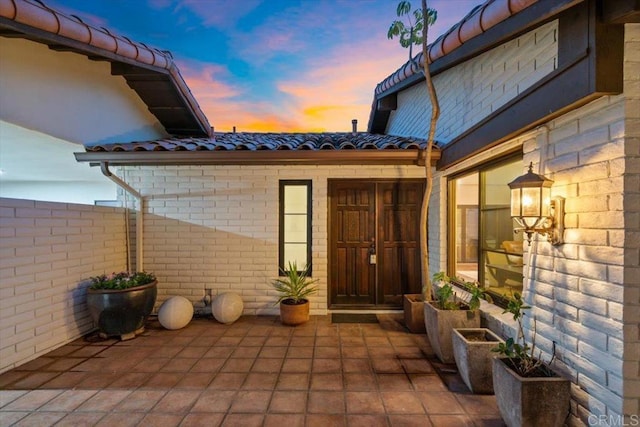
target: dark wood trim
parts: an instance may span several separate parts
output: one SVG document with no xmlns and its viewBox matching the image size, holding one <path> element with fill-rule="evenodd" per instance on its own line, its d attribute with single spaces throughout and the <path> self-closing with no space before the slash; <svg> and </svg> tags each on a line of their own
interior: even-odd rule
<svg viewBox="0 0 640 427">
<path fill-rule="evenodd" d="M 284 193 L 285 187 L 289 185 L 306 186 L 307 188 L 307 256 L 309 269 L 308 270 L 308 274 L 311 278 L 313 272 L 312 247 L 313 238 L 312 231 L 313 211 L 312 213 L 313 199 L 313 191 L 312 180 L 279 180 L 279 207 L 278 216 L 279 220 L 278 241 L 278 245 L 279 257 L 278 261 L 279 265 L 279 275 L 283 275 L 283 271 L 285 270 L 284 259 Z"/>
<path fill-rule="evenodd" d="M 640 0 L 602 0 L 602 14 L 604 23 L 610 24 L 640 23 Z"/>
<path fill-rule="evenodd" d="M 597 21 L 595 0 L 590 0 L 560 14 L 559 27 L 559 56 L 557 69 L 451 142 L 444 147 L 437 168 L 443 169 L 451 166 L 473 155 L 490 148 L 566 113 L 604 95 L 622 93 L 622 64 L 624 52 L 624 29 L 619 26 L 607 26 Z"/>
<path fill-rule="evenodd" d="M 245 150 L 227 151 L 177 151 L 87 152 L 79 152 L 74 154 L 78 162 L 88 162 L 95 164 L 106 162 L 113 166 L 132 165 L 362 165 L 366 164 L 385 165 L 419 165 L 420 151 L 416 149 L 380 150 L 296 150 L 254 151 Z M 434 149 L 434 163 L 440 157 L 440 152 Z"/>
</svg>

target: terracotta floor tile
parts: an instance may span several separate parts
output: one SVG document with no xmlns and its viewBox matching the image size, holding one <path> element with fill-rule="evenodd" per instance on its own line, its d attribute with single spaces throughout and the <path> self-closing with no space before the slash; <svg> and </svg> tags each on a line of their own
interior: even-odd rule
<svg viewBox="0 0 640 427">
<path fill-rule="evenodd" d="M 369 359 L 342 359 L 342 370 L 345 372 L 360 372 L 358 373 L 372 372 L 372 367 Z"/>
<path fill-rule="evenodd" d="M 76 386 L 77 388 L 92 389 L 96 389 L 103 388 L 107 387 L 119 378 L 121 374 L 116 372 L 91 372 L 84 376 L 84 377 Z"/>
<path fill-rule="evenodd" d="M 335 359 L 340 358 L 340 346 L 315 346 L 314 356 L 315 358 L 324 359 L 322 358 L 331 359 Z"/>
<path fill-rule="evenodd" d="M 348 427 L 385 427 L 389 426 L 387 421 L 387 417 L 383 415 L 366 415 L 361 414 L 357 415 L 347 415 L 347 423 Z"/>
<path fill-rule="evenodd" d="M 305 413 L 307 404 L 307 391 L 274 391 L 269 407 L 269 413 Z"/>
<path fill-rule="evenodd" d="M 377 393 L 370 391 L 361 391 L 357 392 L 345 392 L 346 402 L 346 411 L 350 414 L 385 414 L 385 409 L 382 400 Z"/>
<path fill-rule="evenodd" d="M 188 372 L 194 365 L 198 360 L 191 358 L 181 358 L 177 357 L 169 360 L 160 370 L 160 372 Z M 211 360 L 210 358 L 206 360 Z"/>
<path fill-rule="evenodd" d="M 342 375 L 338 374 L 314 373 L 311 376 L 310 390 L 343 390 L 344 386 L 343 383 L 343 379 Z"/>
<path fill-rule="evenodd" d="M 380 391 L 409 391 L 413 390 L 412 384 L 406 374 L 402 373 L 400 374 L 380 374 L 376 375 L 376 377 Z"/>
<path fill-rule="evenodd" d="M 153 374 L 146 382 L 142 387 L 149 388 L 169 388 L 175 386 L 182 378 L 182 374 L 175 372 L 163 372 L 159 373 Z"/>
<path fill-rule="evenodd" d="M 200 394 L 200 395 L 193 406 L 191 412 L 203 412 L 207 413 L 220 412 L 224 413 L 227 412 L 231 405 L 236 394 L 236 391 L 214 390 L 206 390 Z"/>
<path fill-rule="evenodd" d="M 196 361 L 191 367 L 190 372 L 195 373 L 216 373 L 222 368 L 226 361 L 226 359 L 218 358 L 203 358 Z"/>
<path fill-rule="evenodd" d="M 46 366 L 43 370 L 50 371 L 58 372 L 62 372 L 70 370 L 74 367 L 88 359 L 82 358 L 61 358 L 54 361 L 54 362 Z"/>
<path fill-rule="evenodd" d="M 344 346 L 352 347 L 359 346 L 364 347 L 365 343 L 364 339 L 362 336 L 358 335 L 359 336 L 341 336 L 340 341 L 341 345 Z"/>
<path fill-rule="evenodd" d="M 468 416 L 460 415 L 430 415 L 429 418 L 431 422 L 434 427 L 473 427 L 474 425 L 473 421 Z"/>
<path fill-rule="evenodd" d="M 216 374 L 212 373 L 200 372 L 195 373 L 191 372 L 189 373 L 185 373 L 180 381 L 176 384 L 176 388 L 203 389 L 207 388 L 212 381 Z"/>
<path fill-rule="evenodd" d="M 237 346 L 242 347 L 262 347 L 265 343 L 267 341 L 267 337 L 265 336 L 244 336 Z"/>
<path fill-rule="evenodd" d="M 271 346 L 269 347 L 265 347 L 261 348 L 258 357 L 261 358 L 284 358 L 287 353 L 288 347 L 282 346 Z"/>
<path fill-rule="evenodd" d="M 313 347 L 315 344 L 315 337 L 313 336 L 296 336 L 291 340 L 290 345 L 292 347 Z"/>
<path fill-rule="evenodd" d="M 258 372 L 275 373 L 280 372 L 281 368 L 283 364 L 283 360 L 278 358 L 279 359 L 273 358 L 260 358 L 255 360 L 255 362 L 251 368 L 251 372 Z"/>
<path fill-rule="evenodd" d="M 145 412 L 140 412 L 136 413 L 112 413 L 108 414 L 101 419 L 96 425 L 96 427 L 111 427 L 115 426 L 122 427 L 133 427 L 137 425 L 142 419 L 145 415 Z"/>
<path fill-rule="evenodd" d="M 179 352 L 183 350 L 183 347 L 177 346 L 159 345 L 156 351 L 149 356 L 151 358 L 171 358 L 176 356 Z"/>
<path fill-rule="evenodd" d="M 394 415 L 396 414 L 388 416 L 389 420 L 391 426 L 396 427 L 433 427 L 433 425 L 429 419 L 426 415 Z"/>
<path fill-rule="evenodd" d="M 153 372 L 157 372 L 172 359 L 168 357 L 159 357 L 155 358 L 149 358 L 142 361 L 135 365 L 132 369 L 133 372 L 145 372 L 149 373 Z"/>
<path fill-rule="evenodd" d="M 242 337 L 226 336 L 222 336 L 224 337 L 220 337 L 216 344 L 218 346 L 231 347 L 235 347 L 242 341 Z"/>
<path fill-rule="evenodd" d="M 447 391 L 447 388 L 438 375 L 432 374 L 408 374 L 409 378 L 413 386 L 413 389 L 417 391 L 430 391 L 434 392 L 441 391 Z"/>
<path fill-rule="evenodd" d="M 202 358 L 218 358 L 225 359 L 229 357 L 234 351 L 235 347 L 228 347 L 220 346 L 219 347 L 217 343 L 216 346 L 208 350 Z"/>
<path fill-rule="evenodd" d="M 453 394 L 448 392 L 420 392 L 416 394 L 422 402 L 428 414 L 464 414 L 463 408 Z"/>
<path fill-rule="evenodd" d="M 498 414 L 496 415 L 470 415 L 470 416 L 474 422 L 474 427 L 507 427 L 501 416 Z"/>
<path fill-rule="evenodd" d="M 371 359 L 372 367 L 375 373 L 405 373 L 401 363 L 397 359 L 393 358 L 382 358 L 380 359 Z"/>
<path fill-rule="evenodd" d="M 123 399 L 120 404 L 118 404 L 114 410 L 118 412 L 131 412 L 148 411 L 152 409 L 157 403 L 168 392 L 165 390 L 135 390 L 129 395 L 127 399 Z"/>
<path fill-rule="evenodd" d="M 177 354 L 176 357 L 181 358 L 201 358 L 207 352 L 208 348 L 204 347 L 194 346 L 190 346 L 192 347 L 187 347 Z"/>
<path fill-rule="evenodd" d="M 315 413 L 334 414 L 338 413 L 343 414 L 345 411 L 345 397 L 343 392 L 335 391 L 310 391 L 309 393 L 307 409 L 309 413 Z"/>
<path fill-rule="evenodd" d="M 221 413 L 190 413 L 185 416 L 180 425 L 180 427 L 193 427 L 212 426 L 216 426 L 221 425 L 224 418 L 225 414 Z"/>
<path fill-rule="evenodd" d="M 397 392 L 382 392 L 380 393 L 384 403 L 386 410 L 388 414 L 424 414 L 425 412 L 423 407 L 420 401 L 413 392 Z"/>
<path fill-rule="evenodd" d="M 185 415 L 180 415 L 164 413 L 149 413 L 145 415 L 137 426 L 142 427 L 156 427 L 160 426 L 165 427 L 170 427 L 179 426 L 181 422 Z"/>
<path fill-rule="evenodd" d="M 102 390 L 93 395 L 76 409 L 78 411 L 98 411 L 107 412 L 112 410 L 124 399 L 133 392 L 129 390 Z"/>
<path fill-rule="evenodd" d="M 265 340 L 264 345 L 265 346 L 278 346 L 276 347 L 284 346 L 288 346 L 290 342 L 291 338 L 288 336 L 274 336 L 272 335 Z"/>
<path fill-rule="evenodd" d="M 466 394 L 456 393 L 455 397 L 466 412 L 471 415 L 499 415 L 499 409 L 494 395 L 490 395 Z"/>
<path fill-rule="evenodd" d="M 366 344 L 369 348 L 374 347 L 383 347 L 387 348 L 391 344 L 389 340 L 386 336 L 365 336 L 365 342 Z"/>
<path fill-rule="evenodd" d="M 34 427 L 49 426 L 53 425 L 67 414 L 63 412 L 32 412 L 32 413 L 21 419 L 13 426 L 18 427 Z"/>
<path fill-rule="evenodd" d="M 67 390 L 62 393 L 41 407 L 40 410 L 45 411 L 72 411 L 96 394 L 97 390 Z"/>
<path fill-rule="evenodd" d="M 419 374 L 436 373 L 432 366 L 427 360 L 423 358 L 417 359 L 400 359 L 401 364 L 404 368 L 405 372 L 412 374 Z"/>
<path fill-rule="evenodd" d="M 236 395 L 229 410 L 234 413 L 240 412 L 251 413 L 263 413 L 267 410 L 272 393 L 271 391 L 239 391 Z"/>
<path fill-rule="evenodd" d="M 273 329 L 273 327 L 269 326 L 252 326 L 247 332 L 246 336 L 263 337 L 270 335 L 270 334 Z"/>
<path fill-rule="evenodd" d="M 62 393 L 63 393 L 63 390 L 34 390 L 26 393 L 4 406 L 2 411 L 29 411 L 36 410 Z"/>
<path fill-rule="evenodd" d="M 67 389 L 75 387 L 86 378 L 89 373 L 83 372 L 62 372 L 61 374 L 55 377 L 41 386 L 39 388 L 58 389 Z"/>
<path fill-rule="evenodd" d="M 276 390 L 307 390 L 309 387 L 309 374 L 305 373 L 280 373 L 276 386 Z"/>
<path fill-rule="evenodd" d="M 28 362 L 18 367 L 17 370 L 22 371 L 30 371 L 45 370 L 44 368 L 48 365 L 54 362 L 56 359 L 46 356 L 42 356 L 44 357 L 39 357 Z"/>
<path fill-rule="evenodd" d="M 343 427 L 347 426 L 346 418 L 344 414 L 309 414 L 306 418 L 306 427 Z"/>
<path fill-rule="evenodd" d="M 6 426 L 11 426 L 16 424 L 20 419 L 24 418 L 31 413 L 27 411 L 19 411 L 21 412 L 13 411 L 2 411 L 0 417 L 1 425 Z"/>
<path fill-rule="evenodd" d="M 0 374 L 0 388 L 6 388 L 10 384 L 19 380 L 27 376 L 29 372 L 18 371 L 16 370 L 13 370 Z"/>
<path fill-rule="evenodd" d="M 274 390 L 278 377 L 278 373 L 271 373 L 253 372 L 248 374 L 241 388 L 241 389 L 246 390 Z"/>
<path fill-rule="evenodd" d="M 95 356 L 102 352 L 108 348 L 107 346 L 98 345 L 96 346 L 85 346 L 75 350 L 70 355 L 71 357 L 78 358 L 86 358 Z"/>
<path fill-rule="evenodd" d="M 286 358 L 297 358 L 310 359 L 313 357 L 314 347 L 300 347 L 290 346 L 286 354 Z"/>
<path fill-rule="evenodd" d="M 47 356 L 52 357 L 60 357 L 69 355 L 74 352 L 84 347 L 82 347 L 74 345 L 65 345 L 63 346 L 58 348 L 48 353 L 47 352 Z"/>
<path fill-rule="evenodd" d="M 373 374 L 365 373 L 345 373 L 344 375 L 345 389 L 351 391 L 377 391 L 378 388 L 376 379 Z"/>
<path fill-rule="evenodd" d="M 282 367 L 282 372 L 290 373 L 299 372 L 297 373 L 304 372 L 310 372 L 312 364 L 312 359 L 304 359 L 288 358 L 284 360 Z"/>
<path fill-rule="evenodd" d="M 260 352 L 261 348 L 261 347 L 257 346 L 255 347 L 236 347 L 232 354 L 231 353 L 231 357 L 238 358 L 256 358 Z"/>
<path fill-rule="evenodd" d="M 99 412 L 94 412 L 80 413 L 74 412 L 76 413 L 69 413 L 57 423 L 56 422 L 56 427 L 88 427 L 96 425 L 106 414 Z"/>
<path fill-rule="evenodd" d="M 317 358 L 313 360 L 312 367 L 312 372 L 317 373 L 337 373 L 341 372 L 342 367 L 341 360 L 338 358 L 330 359 L 326 358 L 320 359 Z"/>
<path fill-rule="evenodd" d="M 237 414 L 231 413 L 226 416 L 221 426 L 224 427 L 261 427 L 263 423 L 265 417 L 261 414 Z"/>
<path fill-rule="evenodd" d="M 220 370 L 222 372 L 249 372 L 254 363 L 255 359 L 234 359 L 232 358 L 227 360 Z"/>
<path fill-rule="evenodd" d="M 37 388 L 51 380 L 55 377 L 61 373 L 55 372 L 31 372 L 25 376 L 19 379 L 11 384 L 11 389 L 32 389 Z"/>
<path fill-rule="evenodd" d="M 124 373 L 121 375 L 113 382 L 108 386 L 111 388 L 136 388 L 144 384 L 151 377 L 152 373 L 142 373 L 130 372 L 128 373 Z"/>
<path fill-rule="evenodd" d="M 240 389 L 246 378 L 248 374 L 246 373 L 218 373 L 211 382 L 208 387 L 208 389 L 219 390 L 236 390 Z"/>
<path fill-rule="evenodd" d="M 321 346 L 338 346 L 340 345 L 340 341 L 338 337 L 336 336 L 318 336 L 316 337 L 316 341 L 315 343 L 316 347 Z"/>
<path fill-rule="evenodd" d="M 202 393 L 200 391 L 184 390 L 171 390 L 153 407 L 152 411 L 155 412 L 180 413 L 187 412 Z"/>
<path fill-rule="evenodd" d="M 15 400 L 28 392 L 24 390 L 0 390 L 0 408 L 1 408 Z"/>
<path fill-rule="evenodd" d="M 304 427 L 305 421 L 304 415 L 300 414 L 267 414 L 264 420 L 263 427 Z"/>
</svg>

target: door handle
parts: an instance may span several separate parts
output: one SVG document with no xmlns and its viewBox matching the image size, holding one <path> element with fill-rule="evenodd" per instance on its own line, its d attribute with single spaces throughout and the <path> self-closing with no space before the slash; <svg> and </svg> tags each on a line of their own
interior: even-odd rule
<svg viewBox="0 0 640 427">
<path fill-rule="evenodd" d="M 377 258 L 375 244 L 375 240 L 373 239 L 372 238 L 371 243 L 369 249 L 369 262 L 371 265 L 375 265 L 377 262 Z"/>
</svg>

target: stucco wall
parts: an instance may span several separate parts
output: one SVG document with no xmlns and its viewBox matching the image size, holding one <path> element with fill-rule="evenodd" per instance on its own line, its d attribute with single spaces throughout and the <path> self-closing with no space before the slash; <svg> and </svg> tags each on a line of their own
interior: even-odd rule
<svg viewBox="0 0 640 427">
<path fill-rule="evenodd" d="M 146 271 L 153 271 L 159 278 L 159 304 L 170 295 L 183 295 L 195 302 L 203 298 L 205 289 L 212 288 L 214 295 L 226 291 L 238 292 L 242 296 L 246 314 L 277 314 L 276 294 L 269 283 L 278 274 L 278 199 L 279 179 L 311 179 L 313 188 L 312 223 L 312 257 L 314 278 L 319 279 L 319 293 L 310 298 L 312 313 L 323 314 L 327 309 L 327 268 L 328 178 L 421 178 L 425 170 L 416 166 L 397 167 L 389 166 L 237 166 L 169 167 L 128 167 L 123 175 L 125 180 L 145 196 L 144 239 L 144 263 Z"/>
<path fill-rule="evenodd" d="M 434 77 L 433 81 L 439 98 L 441 113 L 436 130 L 435 139 L 440 142 L 447 143 L 479 122 L 557 67 L 557 21 L 553 21 L 528 33 Z M 430 105 L 424 84 L 418 84 L 398 94 L 397 109 L 391 113 L 387 126 L 386 134 L 419 137 L 426 137 L 430 121 Z"/>
<path fill-rule="evenodd" d="M 126 270 L 125 222 L 124 209 L 0 198 L 0 373 L 37 357 L 89 332 L 94 327 L 85 304 L 86 284 L 85 279 L 99 274 Z"/>
</svg>

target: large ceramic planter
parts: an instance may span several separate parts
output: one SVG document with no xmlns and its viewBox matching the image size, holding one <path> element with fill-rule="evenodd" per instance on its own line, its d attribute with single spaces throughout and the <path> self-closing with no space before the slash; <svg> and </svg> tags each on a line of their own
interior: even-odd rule
<svg viewBox="0 0 640 427">
<path fill-rule="evenodd" d="M 502 418 L 509 427 L 521 426 L 526 427 L 559 427 L 563 425 L 569 412 L 570 402 L 570 381 L 559 376 L 549 377 L 521 377 L 507 365 L 508 359 L 502 358 L 493 358 L 493 380 L 496 399 Z"/>
<path fill-rule="evenodd" d="M 455 363 L 451 338 L 453 329 L 458 328 L 480 328 L 480 315 L 479 310 L 441 310 L 435 307 L 433 302 L 425 302 L 423 305 L 424 309 L 425 325 L 427 335 L 432 348 L 442 363 Z"/>
<path fill-rule="evenodd" d="M 425 333 L 424 312 L 424 301 L 421 294 L 405 294 L 403 297 L 403 304 L 405 325 L 410 332 L 415 333 Z"/>
<path fill-rule="evenodd" d="M 285 325 L 295 326 L 307 322 L 309 319 L 309 301 L 305 300 L 305 302 L 300 304 L 293 304 L 293 300 L 285 299 L 280 302 L 280 312 L 281 322 Z"/>
<path fill-rule="evenodd" d="M 497 353 L 491 351 L 503 340 L 487 328 L 472 328 L 470 329 L 454 329 L 452 333 L 452 341 L 454 357 L 460 375 L 467 386 L 473 393 L 482 394 L 494 394 L 492 372 L 492 360 Z"/>
<path fill-rule="evenodd" d="M 121 290 L 87 289 L 87 304 L 92 318 L 103 336 L 118 336 L 122 339 L 130 339 L 144 330 L 145 321 L 152 311 L 156 300 L 157 292 L 157 281 L 148 284 Z"/>
</svg>

